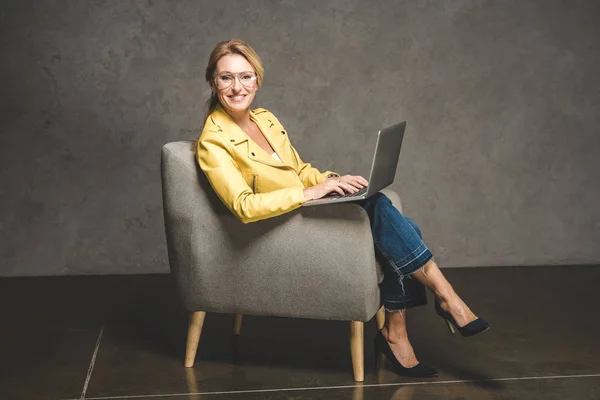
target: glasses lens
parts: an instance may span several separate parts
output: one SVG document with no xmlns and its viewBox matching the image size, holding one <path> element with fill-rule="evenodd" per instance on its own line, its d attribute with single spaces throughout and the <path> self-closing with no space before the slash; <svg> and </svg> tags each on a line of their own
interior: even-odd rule
<svg viewBox="0 0 600 400">
<path fill-rule="evenodd" d="M 249 88 L 254 87 L 257 81 L 257 77 L 255 73 L 250 71 L 233 74 L 224 74 L 218 75 L 215 79 L 216 87 L 221 90 L 229 88 L 233 83 L 236 77 L 242 85 Z"/>
<path fill-rule="evenodd" d="M 224 89 L 228 88 L 232 84 L 234 77 L 230 74 L 222 74 L 224 75 L 220 75 L 215 78 L 215 82 L 219 90 L 220 89 Z"/>
<path fill-rule="evenodd" d="M 252 87 L 255 85 L 257 78 L 256 74 L 253 72 L 244 72 L 238 75 L 238 76 L 241 83 L 246 87 Z"/>
</svg>

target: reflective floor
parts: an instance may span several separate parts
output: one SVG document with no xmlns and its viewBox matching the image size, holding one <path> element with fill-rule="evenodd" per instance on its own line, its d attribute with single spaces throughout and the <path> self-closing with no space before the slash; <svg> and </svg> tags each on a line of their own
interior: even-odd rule
<svg viewBox="0 0 600 400">
<path fill-rule="evenodd" d="M 188 316 L 181 308 L 170 275 L 156 275 L 14 278 L 0 278 L 0 399 L 212 399 L 353 399 L 600 399 L 600 330 L 598 290 L 600 266 L 560 267 L 448 268 L 443 270 L 457 291 L 477 313 L 490 322 L 492 329 L 474 338 L 450 337 L 443 321 L 434 312 L 432 304 L 408 311 L 409 333 L 420 361 L 437 368 L 441 376 L 430 379 L 410 379 L 395 375 L 388 364 L 375 372 L 372 341 L 376 331 L 374 320 L 365 325 L 365 382 L 357 385 L 352 378 L 347 322 L 245 316 L 240 337 L 231 337 L 233 318 L 229 315 L 207 314 L 195 366 L 189 369 L 182 367 Z"/>
</svg>

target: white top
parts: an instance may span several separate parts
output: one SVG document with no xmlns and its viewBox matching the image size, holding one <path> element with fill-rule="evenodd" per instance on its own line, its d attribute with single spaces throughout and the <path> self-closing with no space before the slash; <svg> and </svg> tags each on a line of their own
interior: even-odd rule
<svg viewBox="0 0 600 400">
<path fill-rule="evenodd" d="M 271 154 L 271 156 L 281 162 L 282 162 L 278 155 L 274 152 L 274 153 Z"/>
</svg>

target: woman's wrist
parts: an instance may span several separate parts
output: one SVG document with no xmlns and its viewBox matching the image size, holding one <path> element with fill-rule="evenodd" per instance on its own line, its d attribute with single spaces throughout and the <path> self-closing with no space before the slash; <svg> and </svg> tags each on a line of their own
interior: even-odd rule
<svg viewBox="0 0 600 400">
<path fill-rule="evenodd" d="M 305 188 L 307 189 L 303 189 L 303 193 L 305 201 L 313 200 L 313 190 L 309 189 L 311 188 Z"/>
</svg>

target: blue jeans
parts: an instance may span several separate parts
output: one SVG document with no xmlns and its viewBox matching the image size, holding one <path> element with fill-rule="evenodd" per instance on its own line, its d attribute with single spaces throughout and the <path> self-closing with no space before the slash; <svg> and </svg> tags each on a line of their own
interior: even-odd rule
<svg viewBox="0 0 600 400">
<path fill-rule="evenodd" d="M 384 278 L 380 286 L 384 308 L 388 310 L 400 310 L 426 304 L 427 300 L 424 285 L 409 276 L 422 267 L 434 257 L 423 241 L 420 229 L 414 221 L 402 215 L 385 195 L 380 192 L 359 203 L 369 215 L 375 248 L 377 257 L 384 270 Z"/>
</svg>

